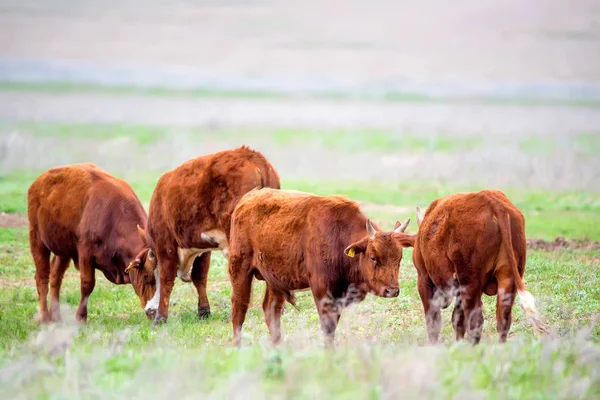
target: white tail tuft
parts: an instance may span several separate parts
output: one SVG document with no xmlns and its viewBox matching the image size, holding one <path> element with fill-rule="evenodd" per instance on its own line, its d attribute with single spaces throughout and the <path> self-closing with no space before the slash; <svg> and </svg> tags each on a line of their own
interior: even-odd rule
<svg viewBox="0 0 600 400">
<path fill-rule="evenodd" d="M 538 333 L 542 334 L 546 334 L 548 331 L 548 327 L 540 318 L 538 314 L 537 310 L 535 306 L 535 300 L 532 294 L 526 290 L 522 291 L 518 290 L 518 294 L 520 298 L 520 305 L 524 312 L 528 320 Z"/>
</svg>

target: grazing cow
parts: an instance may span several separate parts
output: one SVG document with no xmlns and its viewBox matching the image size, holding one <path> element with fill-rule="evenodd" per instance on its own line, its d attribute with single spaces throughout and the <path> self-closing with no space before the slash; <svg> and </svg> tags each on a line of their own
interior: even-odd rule
<svg viewBox="0 0 600 400">
<path fill-rule="evenodd" d="M 146 213 L 134 191 L 125 181 L 116 178 L 90 163 L 79 164 L 53 168 L 39 176 L 31 185 L 28 191 L 28 208 L 30 248 L 36 267 L 36 283 L 39 297 L 40 323 L 60 320 L 59 293 L 64 274 L 71 259 L 80 272 L 81 284 L 81 300 L 76 316 L 80 321 L 86 322 L 88 299 L 95 286 L 95 269 L 101 270 L 110 282 L 117 284 L 132 283 L 143 307 L 154 294 L 154 281 L 135 270 L 125 274 L 126 267 L 145 246 L 144 233 L 139 226 L 145 226 L 147 219 Z M 49 313 L 47 305 L 48 283 L 50 283 L 51 308 Z M 55 254 L 50 261 L 50 253 Z"/>
<path fill-rule="evenodd" d="M 393 298 L 399 295 L 399 283 L 398 276 L 403 247 L 408 246 L 406 239 L 412 236 L 403 233 L 410 220 L 401 225 L 398 221 L 393 232 L 380 232 L 360 210 L 358 204 L 341 196 L 323 197 L 301 192 L 263 189 L 250 192 L 243 197 L 234 211 L 232 218 L 229 263 L 228 268 L 233 289 L 232 300 L 232 320 L 235 346 L 240 344 L 242 327 L 249 304 L 253 277 L 266 282 L 266 289 L 263 306 L 266 321 L 272 339 L 276 344 L 280 339 L 280 320 L 285 300 L 294 305 L 293 291 L 310 288 L 317 307 L 326 345 L 332 344 L 342 308 L 350 303 L 362 301 L 369 292 L 381 297 Z"/>
<path fill-rule="evenodd" d="M 529 320 L 539 333 L 547 329 L 537 315 L 533 297 L 526 289 L 522 279 L 525 268 L 526 256 L 525 221 L 523 215 L 501 191 L 484 190 L 479 192 L 453 195 L 438 199 L 431 203 L 423 219 L 417 207 L 417 219 L 419 231 L 414 242 L 413 260 L 418 273 L 418 290 L 423 303 L 429 341 L 433 343 L 437 342 L 441 327 L 441 316 L 440 309 L 448 306 L 455 294 L 456 301 L 452 319 L 457 341 L 462 339 L 468 329 L 469 340 L 474 344 L 479 343 L 483 324 L 482 304 L 481 299 L 482 294 L 497 295 L 496 316 L 500 342 L 505 342 L 511 325 L 512 306 L 517 292 L 521 298 L 520 304 Z"/>
<path fill-rule="evenodd" d="M 231 215 L 239 199 L 246 193 L 255 188 L 269 187 L 278 189 L 280 185 L 279 175 L 263 155 L 243 146 L 237 149 L 224 151 L 192 159 L 163 175 L 159 180 L 151 200 L 147 232 L 149 248 L 148 255 L 158 258 L 157 276 L 158 286 L 155 297 L 146 305 L 146 312 L 149 317 L 155 316 L 153 326 L 167 320 L 170 297 L 176 275 L 184 282 L 193 282 L 198 292 L 198 316 L 205 319 L 210 313 L 210 307 L 206 292 L 207 279 L 209 268 L 211 251 L 222 250 L 227 257 Z"/>
</svg>

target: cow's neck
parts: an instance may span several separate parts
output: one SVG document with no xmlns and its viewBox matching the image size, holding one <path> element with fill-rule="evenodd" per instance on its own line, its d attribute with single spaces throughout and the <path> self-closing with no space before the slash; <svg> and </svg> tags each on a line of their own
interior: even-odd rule
<svg viewBox="0 0 600 400">
<path fill-rule="evenodd" d="M 361 261 L 365 254 L 360 254 L 356 257 L 350 262 L 350 267 L 348 273 L 348 279 L 350 283 L 354 283 L 356 285 L 360 285 L 366 283 L 364 276 L 360 268 Z"/>
</svg>

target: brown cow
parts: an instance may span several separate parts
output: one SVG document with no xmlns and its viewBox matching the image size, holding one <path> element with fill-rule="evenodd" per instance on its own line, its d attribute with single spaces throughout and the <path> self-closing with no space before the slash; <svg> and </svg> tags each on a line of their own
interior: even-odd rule
<svg viewBox="0 0 600 400">
<path fill-rule="evenodd" d="M 60 320 L 59 293 L 64 274 L 71 259 L 80 272 L 81 282 L 81 301 L 76 314 L 78 320 L 86 322 L 88 299 L 95 286 L 95 269 L 101 270 L 109 281 L 116 284 L 132 283 L 144 307 L 147 301 L 154 295 L 152 278 L 147 278 L 135 270 L 126 275 L 125 268 L 146 245 L 140 226 L 145 226 L 147 219 L 146 213 L 134 191 L 125 181 L 116 178 L 90 163 L 79 164 L 53 168 L 39 176 L 31 185 L 28 191 L 28 207 L 30 248 L 36 267 L 36 281 L 39 298 L 40 323 Z M 51 308 L 49 313 L 47 305 L 48 283 L 50 283 Z M 50 253 L 54 254 L 50 262 Z"/>
<path fill-rule="evenodd" d="M 512 306 L 517 292 L 521 298 L 520 304 L 529 320 L 538 332 L 545 332 L 546 328 L 537 315 L 533 297 L 526 289 L 522 279 L 525 270 L 526 254 L 525 223 L 523 215 L 501 191 L 485 190 L 479 192 L 453 195 L 438 199 L 430 204 L 423 220 L 417 207 L 417 221 L 420 229 L 414 241 L 413 261 L 418 273 L 418 290 L 423 303 L 429 341 L 433 343 L 437 342 L 441 327 L 441 308 L 447 308 L 455 294 L 456 302 L 452 318 L 457 341 L 462 339 L 468 327 L 469 340 L 474 344 L 479 343 L 483 324 L 481 294 L 497 295 L 497 329 L 501 343 L 505 342 L 511 325 Z"/>
<path fill-rule="evenodd" d="M 403 233 L 409 222 L 396 223 L 395 232 L 380 232 L 360 210 L 358 204 L 341 196 L 323 197 L 301 192 L 263 189 L 250 192 L 240 201 L 232 216 L 229 264 L 228 268 L 233 288 L 232 301 L 232 316 L 234 344 L 240 344 L 242 326 L 249 304 L 253 277 L 265 281 L 267 287 L 263 303 L 265 318 L 272 339 L 276 344 L 280 339 L 280 318 L 285 300 L 294 305 L 293 291 L 310 288 L 318 310 L 326 345 L 332 344 L 342 308 L 350 303 L 362 301 L 369 292 L 381 297 L 396 297 L 399 293 L 398 276 L 403 247 L 407 246 L 406 238 L 412 237 Z"/>
<path fill-rule="evenodd" d="M 227 257 L 231 215 L 239 199 L 251 189 L 265 187 L 280 188 L 279 175 L 263 155 L 244 146 L 236 149 L 219 152 L 190 160 L 175 169 L 164 174 L 159 180 L 151 199 L 147 233 L 150 248 L 149 255 L 156 255 L 158 262 L 157 276 L 159 284 L 155 296 L 146 306 L 146 311 L 149 316 L 156 314 L 153 325 L 167 320 L 170 297 L 176 274 L 184 282 L 192 281 L 199 294 L 198 315 L 202 319 L 210 314 L 210 307 L 206 292 L 207 278 L 209 267 L 211 250 L 222 250 Z"/>
</svg>

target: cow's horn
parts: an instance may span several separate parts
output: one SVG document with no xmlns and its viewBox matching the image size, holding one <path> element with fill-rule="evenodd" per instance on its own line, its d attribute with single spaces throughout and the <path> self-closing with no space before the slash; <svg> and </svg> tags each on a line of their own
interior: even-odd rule
<svg viewBox="0 0 600 400">
<path fill-rule="evenodd" d="M 371 222 L 369 218 L 366 223 L 366 228 L 370 239 L 372 239 L 375 237 L 376 231 Z"/>
<path fill-rule="evenodd" d="M 410 218 L 408 218 L 405 222 L 396 229 L 393 231 L 396 233 L 401 233 L 405 231 L 410 222 Z"/>
<path fill-rule="evenodd" d="M 420 226 L 423 220 L 423 216 L 422 216 L 420 207 L 418 206 L 416 206 L 416 210 L 417 222 L 418 226 Z"/>
</svg>

